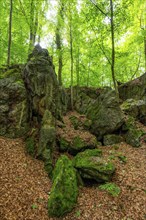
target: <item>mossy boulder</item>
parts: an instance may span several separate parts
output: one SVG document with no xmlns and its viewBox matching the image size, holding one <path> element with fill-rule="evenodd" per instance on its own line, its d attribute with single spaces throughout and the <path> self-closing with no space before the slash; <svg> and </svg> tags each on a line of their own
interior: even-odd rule
<svg viewBox="0 0 146 220">
<path fill-rule="evenodd" d="M 145 96 L 146 98 L 146 73 L 144 73 L 144 74 L 137 78 L 131 81 L 124 83 L 119 86 L 119 94 L 121 99 L 125 101 L 125 100 L 130 99 L 142 100 Z"/>
<path fill-rule="evenodd" d="M 106 91 L 106 90 L 102 92 L 98 98 L 92 105 L 88 107 L 87 116 L 92 122 L 91 129 L 92 133 L 96 135 L 99 141 L 100 140 L 101 140 L 105 134 L 109 134 L 114 132 L 119 129 L 122 125 L 124 121 L 124 116 L 120 108 L 118 99 L 116 96 L 115 92 L 111 90 L 112 91 Z"/>
<path fill-rule="evenodd" d="M 127 143 L 134 147 L 140 147 L 141 145 L 140 141 L 141 137 L 143 134 L 144 133 L 140 130 L 136 129 L 132 128 L 134 129 L 128 129 L 130 130 L 126 133 L 125 137 L 126 139 L 126 143 Z"/>
<path fill-rule="evenodd" d="M 108 134 L 110 135 L 105 135 L 103 139 L 104 146 L 105 145 L 111 145 L 119 143 L 124 141 L 124 138 L 122 136 L 114 134 Z"/>
<path fill-rule="evenodd" d="M 74 115 L 72 115 L 71 117 L 70 115 L 70 120 L 75 130 L 81 129 L 84 130 L 90 130 L 92 122 L 91 120 L 87 119 L 85 115 L 78 115 L 78 117 Z"/>
<path fill-rule="evenodd" d="M 97 149 L 93 149 L 95 150 L 87 150 L 83 152 L 79 153 L 74 157 L 73 162 L 74 167 L 77 169 L 80 175 L 83 179 L 92 179 L 97 181 L 98 182 L 105 182 L 110 181 L 112 176 L 115 171 L 115 167 L 114 164 L 106 160 L 101 157 L 101 151 Z"/>
<path fill-rule="evenodd" d="M 141 120 L 139 121 L 146 125 L 146 96 L 144 99 L 140 100 L 129 99 L 124 102 L 123 103 L 121 106 L 122 109 L 125 113 L 130 115 L 139 120 Z"/>
<path fill-rule="evenodd" d="M 78 153 L 79 152 L 84 151 L 86 149 L 92 149 L 96 148 L 96 147 L 99 143 L 97 141 L 95 136 L 91 135 L 88 140 L 87 142 L 83 137 L 82 137 L 78 135 L 79 136 L 76 136 L 71 139 L 70 140 L 64 137 L 60 137 L 59 140 L 59 146 L 61 151 L 67 151 L 72 154 L 74 155 Z"/>
<path fill-rule="evenodd" d="M 0 135 L 6 136 L 11 138 L 20 137 L 26 134 L 29 128 L 28 123 L 28 110 L 26 93 L 23 81 L 21 75 L 21 69 L 17 68 L 13 68 L 15 69 L 9 69 L 1 75 L 0 80 Z"/>
<path fill-rule="evenodd" d="M 58 217 L 62 216 L 73 209 L 77 201 L 78 192 L 77 181 L 76 171 L 73 166 L 72 163 L 72 162 L 67 156 L 63 155 L 58 159 L 55 168 L 53 172 L 53 183 L 50 195 L 48 202 L 48 212 L 50 216 L 54 216 Z"/>
</svg>

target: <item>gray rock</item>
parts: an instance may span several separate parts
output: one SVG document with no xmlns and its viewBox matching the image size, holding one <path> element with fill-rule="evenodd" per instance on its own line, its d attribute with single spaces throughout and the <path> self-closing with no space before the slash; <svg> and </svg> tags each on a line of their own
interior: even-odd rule
<svg viewBox="0 0 146 220">
<path fill-rule="evenodd" d="M 105 146 L 107 145 L 111 145 L 119 143 L 124 141 L 124 138 L 122 136 L 113 134 L 109 134 L 111 135 L 105 135 L 103 139 L 103 142 Z"/>
</svg>

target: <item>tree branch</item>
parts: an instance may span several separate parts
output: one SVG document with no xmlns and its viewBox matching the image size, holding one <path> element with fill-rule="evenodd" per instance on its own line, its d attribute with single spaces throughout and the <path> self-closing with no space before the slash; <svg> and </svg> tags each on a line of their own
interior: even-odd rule
<svg viewBox="0 0 146 220">
<path fill-rule="evenodd" d="M 103 14 L 103 15 L 107 16 L 107 13 L 106 13 L 96 4 L 91 0 L 89 1 Z"/>
</svg>

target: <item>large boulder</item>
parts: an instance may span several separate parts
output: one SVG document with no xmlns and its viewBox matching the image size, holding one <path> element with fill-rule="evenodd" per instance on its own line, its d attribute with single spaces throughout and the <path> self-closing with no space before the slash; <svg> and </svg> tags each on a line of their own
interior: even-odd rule
<svg viewBox="0 0 146 220">
<path fill-rule="evenodd" d="M 120 97 L 122 100 L 133 99 L 140 100 L 144 98 L 145 96 L 146 98 L 146 73 L 143 74 L 143 75 L 138 78 L 135 79 L 126 83 L 121 84 L 119 87 L 119 93 Z"/>
<path fill-rule="evenodd" d="M 63 155 L 58 159 L 55 168 L 53 172 L 53 184 L 50 195 L 48 203 L 48 212 L 50 216 L 55 216 L 59 217 L 64 215 L 66 213 L 71 211 L 74 207 L 76 203 L 78 194 L 77 179 L 76 175 L 76 171 L 73 167 L 72 163 L 67 156 Z"/>
<path fill-rule="evenodd" d="M 91 131 L 96 135 L 99 140 L 102 139 L 105 134 L 109 134 L 112 133 L 120 128 L 124 121 L 124 116 L 121 109 L 120 110 L 119 101 L 114 91 L 110 90 L 112 91 L 103 90 L 103 91 L 100 95 L 91 106 L 88 107 L 87 113 L 87 117 L 91 120 L 92 120 Z"/>
<path fill-rule="evenodd" d="M 110 181 L 112 176 L 115 171 L 115 166 L 110 162 L 102 158 L 101 155 L 102 154 L 101 150 L 95 149 L 91 150 L 86 150 L 83 152 L 79 153 L 74 157 L 73 162 L 74 167 L 77 169 L 81 177 L 85 179 L 92 179 L 97 181 L 98 182 L 106 182 Z"/>
<path fill-rule="evenodd" d="M 122 103 L 121 107 L 122 109 L 125 113 L 130 115 L 137 119 L 142 123 L 145 125 L 146 125 L 146 96 L 144 99 L 140 100 L 128 99 Z"/>
<path fill-rule="evenodd" d="M 141 130 L 134 128 L 136 129 L 129 129 L 125 136 L 126 138 L 126 142 L 132 146 L 135 147 L 140 147 L 141 145 L 141 138 L 144 134 Z"/>
<path fill-rule="evenodd" d="M 94 136 L 90 134 L 90 136 L 91 137 L 87 138 L 89 140 L 86 140 L 86 133 L 88 136 L 88 132 L 84 132 L 85 137 L 82 137 L 78 135 L 73 137 L 72 139 L 66 139 L 65 137 L 61 136 L 58 137 L 59 147 L 61 151 L 65 151 L 69 152 L 69 153 L 74 155 L 78 153 L 79 152 L 84 151 L 86 149 L 92 149 L 97 148 L 95 147 L 99 144 L 98 143 L 95 136 Z"/>
<path fill-rule="evenodd" d="M 1 73 L 0 80 L 0 135 L 1 135 L 13 138 L 15 137 L 19 137 L 25 134 L 28 130 L 28 111 L 27 104 L 26 93 L 23 81 L 21 75 L 21 69 L 18 67 L 19 68 L 9 69 Z"/>
</svg>

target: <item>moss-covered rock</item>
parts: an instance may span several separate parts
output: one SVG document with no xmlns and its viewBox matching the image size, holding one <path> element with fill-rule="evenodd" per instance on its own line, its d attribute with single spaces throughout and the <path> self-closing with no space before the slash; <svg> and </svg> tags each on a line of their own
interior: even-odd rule
<svg viewBox="0 0 146 220">
<path fill-rule="evenodd" d="M 8 70 L 1 75 L 0 82 L 0 131 L 0 135 L 6 136 L 11 138 L 20 137 L 27 133 L 28 129 L 29 129 L 28 122 L 28 109 L 27 102 L 26 93 L 23 81 L 21 77 L 21 69 L 13 68 L 15 69 L 12 69 Z"/>
<path fill-rule="evenodd" d="M 141 120 L 139 121 L 146 125 L 146 95 L 143 99 L 139 100 L 129 99 L 124 102 L 123 103 L 121 106 L 122 109 L 125 113 L 130 115 L 139 120 Z"/>
<path fill-rule="evenodd" d="M 94 103 L 88 107 L 87 116 L 91 121 L 92 119 L 91 131 L 97 136 L 98 140 L 101 140 L 104 135 L 112 133 L 117 130 L 121 127 L 124 121 L 124 116 L 120 108 L 119 104 L 119 100 L 118 100 L 114 91 L 105 91 L 107 90 L 103 91 Z"/>
<path fill-rule="evenodd" d="M 36 145 L 35 141 L 33 137 L 28 137 L 30 138 L 27 138 L 25 143 L 26 145 L 26 150 L 31 156 L 35 157 L 36 151 Z"/>
<path fill-rule="evenodd" d="M 59 146 L 61 151 L 67 151 L 72 154 L 74 155 L 78 153 L 79 152 L 84 151 L 86 149 L 92 149 L 96 148 L 99 143 L 97 141 L 95 136 L 91 135 L 88 141 L 87 141 L 80 136 L 76 136 L 71 140 L 69 140 L 64 137 L 60 137 L 58 141 L 59 141 Z"/>
<path fill-rule="evenodd" d="M 126 138 L 126 142 L 132 146 L 135 147 L 140 147 L 141 146 L 140 139 L 143 134 L 144 133 L 140 130 L 136 129 L 130 129 L 125 136 Z"/>
<path fill-rule="evenodd" d="M 143 99 L 146 95 L 146 73 L 143 74 L 143 75 L 133 80 L 126 83 L 123 83 L 123 84 L 119 86 L 119 93 L 120 97 L 122 100 L 133 99 L 139 100 Z"/>
<path fill-rule="evenodd" d="M 105 146 L 107 145 L 111 145 L 119 143 L 124 141 L 124 138 L 122 136 L 113 134 L 109 134 L 111 135 L 105 135 L 103 139 L 103 142 Z"/>
<path fill-rule="evenodd" d="M 77 154 L 75 158 L 73 160 L 73 164 L 74 166 L 78 171 L 81 176 L 82 177 L 86 179 L 92 179 L 97 181 L 98 182 L 106 182 L 110 180 L 115 170 L 115 166 L 112 163 L 105 160 L 101 157 L 101 151 L 97 149 L 93 149 L 95 150 L 87 150 L 83 152 Z"/>
<path fill-rule="evenodd" d="M 58 159 L 55 168 L 53 172 L 53 183 L 49 199 L 48 204 L 48 212 L 50 216 L 55 216 L 59 217 L 64 215 L 66 213 L 71 211 L 74 207 L 76 203 L 78 194 L 77 179 L 76 175 L 76 171 L 73 167 L 72 163 L 67 156 L 63 155 Z"/>
</svg>

